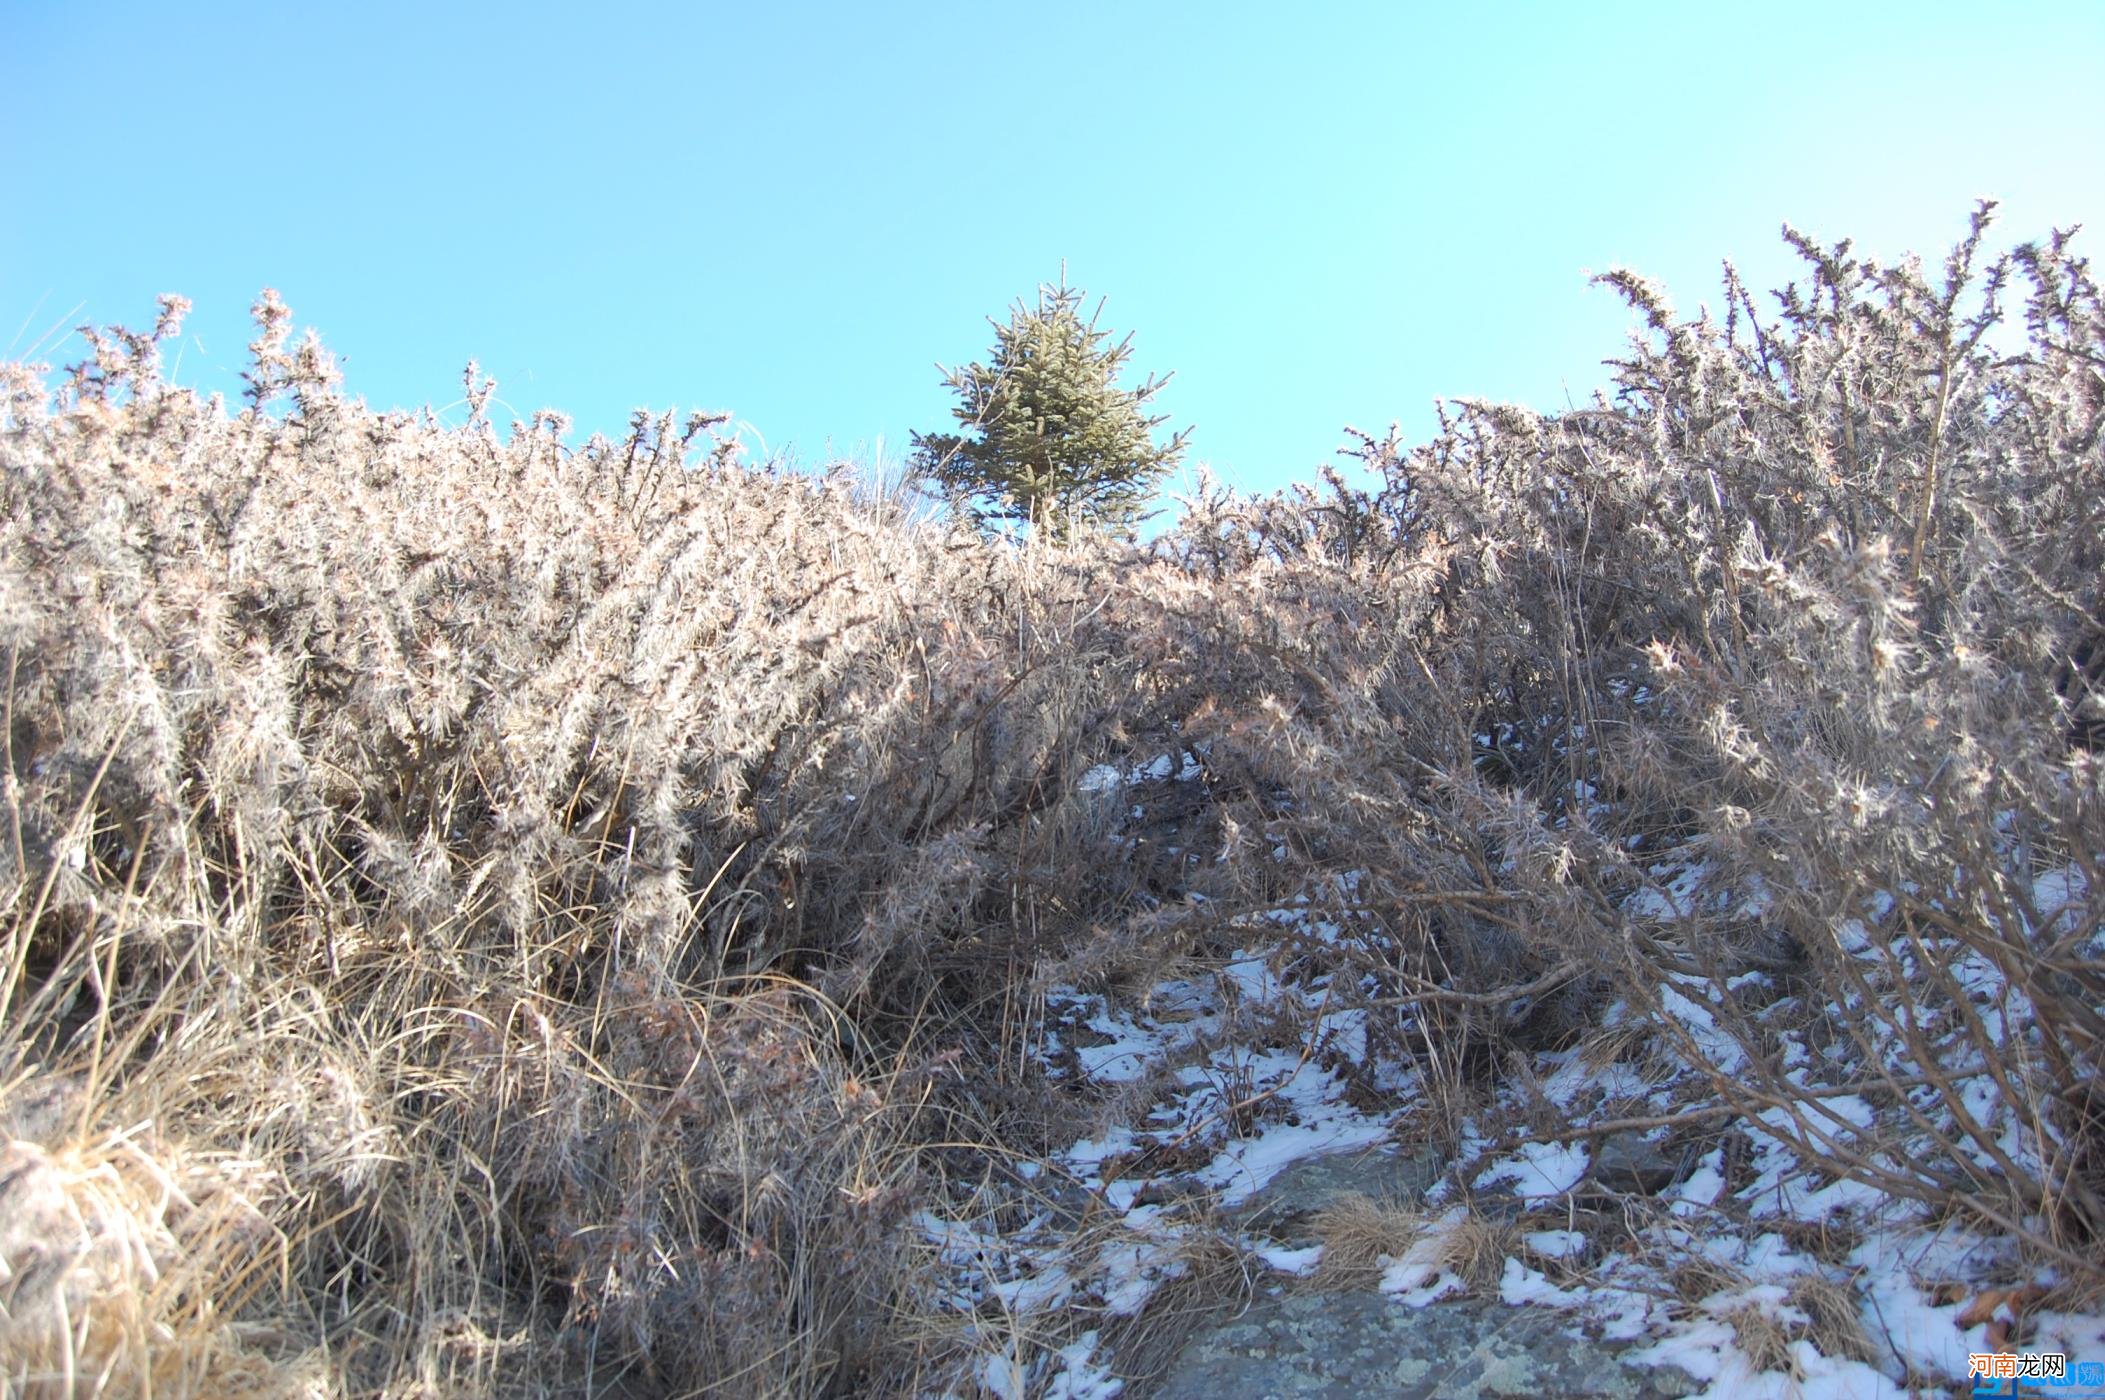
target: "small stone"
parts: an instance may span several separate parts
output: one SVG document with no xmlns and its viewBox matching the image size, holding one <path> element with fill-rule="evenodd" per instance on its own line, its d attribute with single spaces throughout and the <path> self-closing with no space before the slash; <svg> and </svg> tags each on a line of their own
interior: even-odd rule
<svg viewBox="0 0 2105 1400">
<path fill-rule="evenodd" d="M 1640 1132 L 1624 1132 L 1601 1139 L 1594 1149 L 1591 1182 L 1604 1191 L 1628 1195 L 1655 1195 L 1669 1188 L 1682 1174 L 1685 1153 L 1677 1146 L 1665 1141 L 1655 1141 Z"/>
</svg>

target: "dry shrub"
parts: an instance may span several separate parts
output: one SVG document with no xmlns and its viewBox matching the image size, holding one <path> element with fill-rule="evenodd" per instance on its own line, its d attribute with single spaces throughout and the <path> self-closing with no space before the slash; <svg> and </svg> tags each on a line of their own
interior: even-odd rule
<svg viewBox="0 0 2105 1400">
<path fill-rule="evenodd" d="M 1750 1280 L 1742 1271 L 1707 1255 L 1698 1253 L 1685 1253 L 1676 1258 L 1669 1272 L 1669 1280 L 1677 1296 L 1685 1303 L 1697 1303 L 1724 1292 L 1742 1290 L 1750 1286 Z"/>
<path fill-rule="evenodd" d="M 1376 1200 L 1354 1192 L 1341 1197 L 1316 1215 L 1311 1226 L 1324 1248 L 1314 1282 L 1320 1288 L 1370 1288 L 1378 1282 L 1386 1266 L 1384 1260 L 1402 1259 L 1425 1232 L 1426 1221 L 1422 1211 L 1399 1203 Z"/>
<path fill-rule="evenodd" d="M 500 439 L 471 366 L 466 424 L 368 410 L 266 294 L 240 412 L 164 382 L 157 355 L 184 310 L 173 298 L 152 333 L 101 332 L 54 401 L 33 369 L 0 368 L 0 1055 L 0 1085 L 77 1081 L 81 1099 L 35 1147 L 94 1181 L 121 1139 L 159 1164 L 243 1162 L 278 1263 L 207 1250 L 181 1286 L 140 1291 L 81 1264 L 80 1297 L 142 1297 L 140 1322 L 65 1332 L 78 1373 L 115 1376 L 147 1354 L 308 1357 L 329 1389 L 543 1393 L 588 1385 L 844 1394 L 917 1385 L 920 1364 L 882 1322 L 919 1267 L 896 1245 L 912 1201 L 943 1189 L 983 1126 L 1029 1121 L 1036 993 L 1215 948 L 1253 902 L 1309 894 L 1338 926 L 1292 960 L 1367 1017 L 1367 1055 L 1416 1065 L 1454 1127 L 1520 1053 L 1574 1044 L 1614 1006 L 1766 1133 L 1823 1168 L 2014 1235 L 2073 1275 L 2094 1275 L 2105 1198 L 2097 737 L 2105 312 L 2065 236 L 1987 258 L 1986 209 L 1940 273 L 1876 265 L 1792 233 L 1810 268 L 1769 317 L 1728 273 L 1725 319 L 1682 320 L 1641 278 L 1610 276 L 1646 322 L 1606 397 L 1560 417 L 1463 401 L 1423 447 L 1363 436 L 1357 455 L 1379 480 L 1248 501 L 1207 486 L 1155 548 L 1010 546 L 909 518 L 844 482 L 745 467 L 709 416 L 638 415 L 625 439 L 566 446 L 561 416 L 542 411 Z M 1166 826 L 1077 781 L 1091 765 L 1196 759 L 1200 796 Z M 185 1238 L 155 1198 L 122 1193 L 112 1240 Z M 2021 280 L 2027 347 L 1998 359 L 1988 335 Z"/>
<path fill-rule="evenodd" d="M 1166 1276 L 1150 1292 L 1145 1303 L 1132 1314 L 1104 1319 L 1103 1344 L 1115 1375 L 1144 1387 L 1163 1379 L 1192 1335 L 1241 1312 L 1256 1292 L 1256 1277 L 1262 1268 L 1223 1234 L 1194 1228 L 1183 1232 L 1165 1264 Z"/>
<path fill-rule="evenodd" d="M 1781 1373 L 1802 1380 L 1802 1366 L 1793 1349 L 1795 1342 L 1809 1342 L 1822 1356 L 1867 1363 L 1874 1361 L 1879 1353 L 1865 1331 L 1854 1294 L 1845 1286 L 1818 1275 L 1807 1275 L 1794 1279 L 1779 1299 L 1771 1289 L 1767 1298 L 1751 1297 L 1718 1314 L 1733 1331 L 1735 1344 L 1755 1373 Z"/>
<path fill-rule="evenodd" d="M 1791 1349 L 1792 1330 L 1769 1309 L 1756 1302 L 1748 1302 L 1726 1312 L 1721 1319 L 1731 1327 L 1736 1347 L 1747 1360 L 1750 1370 L 1756 1374 L 1775 1372 L 1787 1374 L 1798 1380 L 1800 1369 Z"/>
<path fill-rule="evenodd" d="M 50 1150 L 79 1153 L 123 1126 L 150 1121 L 164 1153 L 256 1161 L 278 1185 L 260 1208 L 281 1240 L 281 1263 L 237 1288 L 202 1258 L 197 1295 L 236 1300 L 208 1316 L 161 1289 L 152 1333 L 266 1324 L 326 1357 L 326 1387 L 538 1392 L 604 1384 L 762 1394 L 880 1390 L 916 1366 L 883 1326 L 913 1271 L 896 1247 L 909 1208 L 972 1129 L 973 1085 L 1018 1063 L 1017 989 L 1036 965 L 1144 904 L 1148 862 L 1077 775 L 1165 721 L 1114 625 L 1121 549 L 1015 550 L 907 519 L 846 482 L 743 467 L 709 415 L 637 417 L 626 440 L 565 447 L 560 416 L 539 412 L 502 441 L 485 414 L 493 386 L 469 368 L 466 425 L 371 411 L 341 395 L 327 353 L 266 293 L 242 412 L 163 382 L 157 355 L 185 308 L 172 298 L 153 333 L 101 332 L 53 404 L 28 369 L 9 367 L 0 470 L 6 801 L 0 821 L 2 1083 L 34 1070 L 83 1081 L 85 1103 Z"/>
<path fill-rule="evenodd" d="M 1987 205 L 1940 270 L 1877 264 L 1787 230 L 1809 268 L 1767 315 L 1728 267 L 1724 318 L 1680 319 L 1657 288 L 1628 272 L 1604 278 L 1643 318 L 1610 396 L 1557 417 L 1469 400 L 1448 406 L 1437 438 L 1416 449 L 1364 435 L 1357 455 L 1381 482 L 1249 501 L 1204 491 L 1163 551 L 1204 588 L 1209 659 L 1246 703 L 1193 717 L 1235 790 L 1283 792 L 1271 812 L 1236 811 L 1305 866 L 1363 871 L 1334 961 L 1366 987 L 1376 1049 L 1411 1057 L 1438 1086 L 1495 1080 L 1507 1055 L 1569 1045 L 1613 1005 L 1762 1131 L 1818 1167 L 2023 1239 L 2066 1271 L 2094 1274 L 2105 1214 L 2105 1129 L 2095 1090 L 2105 1018 L 2105 957 L 2095 893 L 2105 830 L 2094 710 L 2105 620 L 2104 398 L 2095 387 L 2105 328 L 2096 281 L 2063 234 L 1990 258 Z M 2026 348 L 1999 356 L 1990 337 L 2020 281 Z"/>
<path fill-rule="evenodd" d="M 1495 1292 L 1503 1277 L 1508 1260 L 1520 1252 L 1520 1231 L 1514 1221 L 1471 1209 L 1443 1232 L 1436 1260 L 1441 1269 L 1453 1272 L 1474 1293 Z"/>
<path fill-rule="evenodd" d="M 52 1150 L 20 1137 L 0 1148 L 0 1357 L 5 1357 L 4 1388 L 9 1395 L 62 1397 L 108 1389 L 121 1393 L 298 1394 L 318 1369 L 312 1356 L 300 1356 L 298 1340 L 226 1325 L 279 1267 L 284 1244 L 266 1215 L 283 1189 L 268 1170 L 236 1160 L 200 1160 L 125 1136 Z"/>
<path fill-rule="evenodd" d="M 1857 1296 L 1850 1287 L 1818 1274 L 1806 1274 L 1792 1281 L 1785 1301 L 1807 1316 L 1806 1334 L 1823 1356 L 1873 1364 L 1880 1353 L 1865 1330 Z"/>
</svg>

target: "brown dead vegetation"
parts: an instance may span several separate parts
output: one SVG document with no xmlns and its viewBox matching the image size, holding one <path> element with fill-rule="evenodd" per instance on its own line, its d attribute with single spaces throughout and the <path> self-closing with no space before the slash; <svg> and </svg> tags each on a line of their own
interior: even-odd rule
<svg viewBox="0 0 2105 1400">
<path fill-rule="evenodd" d="M 1609 1035 L 1616 1055 L 1697 1074 L 1729 1115 L 1829 1170 L 2021 1240 L 2045 1268 L 2093 1273 L 2105 1214 L 2105 1136 L 2094 1094 L 2105 1006 L 2096 897 L 2105 833 L 2082 685 L 2101 630 L 2105 319 L 2091 274 L 2060 236 L 1990 261 L 1984 215 L 1941 273 L 1875 265 L 1794 235 L 1811 271 L 1771 315 L 1728 279 L 1725 320 L 1683 320 L 1634 275 L 1608 277 L 1645 321 L 1607 396 L 1561 417 L 1460 402 L 1430 445 L 1361 439 L 1375 481 L 1248 501 L 1208 488 L 1153 547 L 991 543 L 858 496 L 850 481 L 745 467 L 708 417 L 639 416 L 626 440 L 569 448 L 547 412 L 499 437 L 471 367 L 467 425 L 366 410 L 268 295 L 240 412 L 162 381 L 155 333 L 102 333 L 55 401 L 36 372 L 7 366 L 0 432 L 0 739 L 0 1116 L 8 1123 L 1 1357 L 21 1394 L 866 1394 L 955 1382 L 956 1352 L 923 1326 L 938 1288 L 910 1212 L 978 1190 L 1040 1111 L 1036 1019 L 1054 982 L 1131 985 L 1219 944 L 1233 916 L 1295 891 L 1330 890 L 1341 934 L 1295 955 L 1368 1015 L 1368 1057 L 1411 1066 L 1452 1127 L 1524 1054 Z M 1094 765 L 1167 754 L 1199 763 L 1204 801 L 1166 834 L 1077 780 Z M 2019 283 L 2027 349 L 2000 357 L 1986 334 Z M 1861 1123 L 1818 1091 L 1862 1082 L 1885 1116 Z"/>
</svg>

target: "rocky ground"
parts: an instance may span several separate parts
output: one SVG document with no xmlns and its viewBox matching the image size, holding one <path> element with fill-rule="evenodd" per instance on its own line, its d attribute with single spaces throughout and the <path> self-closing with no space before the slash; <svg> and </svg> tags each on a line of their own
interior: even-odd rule
<svg viewBox="0 0 2105 1400">
<path fill-rule="evenodd" d="M 1800 1162 L 1770 1137 L 1715 1109 L 1702 1084 L 1618 1045 L 1616 1006 L 1594 1036 L 1509 1066 L 1474 1104 L 1435 1103 L 1417 1075 L 1370 1051 L 1368 1010 L 1347 1007 L 1322 951 L 1361 910 L 1350 872 L 1282 904 L 1220 919 L 1230 936 L 1139 987 L 1054 989 L 1039 1057 L 1090 1126 L 1043 1160 L 1017 1164 L 1011 1213 L 918 1221 L 956 1278 L 949 1306 L 972 1318 L 987 1357 L 979 1381 L 994 1396 L 1226 1398 L 1230 1396 L 1861 1396 L 1967 1394 L 1970 1353 L 2013 1350 L 2063 1353 L 2073 1394 L 2105 1394 L 2084 1366 L 2105 1360 L 2105 1316 L 2051 1311 L 2054 1297 L 2012 1248 Z M 1089 779 L 1114 794 L 1196 778 L 1161 758 L 1152 768 Z M 1690 1033 L 1705 1033 L 1702 1008 L 1684 1006 Z M 1868 1120 L 1875 1110 L 1860 1101 L 1837 1106 Z"/>
</svg>

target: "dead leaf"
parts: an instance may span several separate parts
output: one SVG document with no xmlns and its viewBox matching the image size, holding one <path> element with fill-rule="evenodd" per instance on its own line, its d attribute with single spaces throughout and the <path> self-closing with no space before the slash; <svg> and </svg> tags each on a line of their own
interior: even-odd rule
<svg viewBox="0 0 2105 1400">
<path fill-rule="evenodd" d="M 2046 1290 L 2040 1285 L 2032 1284 L 2021 1287 L 1985 1290 L 1956 1317 L 1956 1325 L 1962 1328 L 1970 1328 L 1994 1318 L 1999 1309 L 2006 1303 L 2010 1306 L 2012 1321 L 2021 1318 L 2024 1310 L 2044 1296 Z M 1989 1335 L 1992 1343 L 2000 1349 L 2001 1343 L 1996 1340 L 1996 1331 L 1992 1328 Z"/>
</svg>

